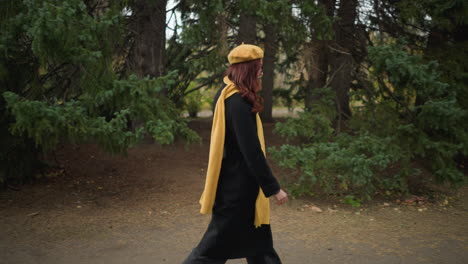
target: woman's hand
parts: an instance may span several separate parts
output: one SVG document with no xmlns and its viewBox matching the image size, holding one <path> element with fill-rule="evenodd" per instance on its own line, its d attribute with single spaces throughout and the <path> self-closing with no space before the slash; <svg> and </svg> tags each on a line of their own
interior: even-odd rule
<svg viewBox="0 0 468 264">
<path fill-rule="evenodd" d="M 274 196 L 276 200 L 278 205 L 280 205 L 288 201 L 288 196 L 286 192 L 284 192 L 281 188 L 280 191 L 276 194 Z"/>
</svg>

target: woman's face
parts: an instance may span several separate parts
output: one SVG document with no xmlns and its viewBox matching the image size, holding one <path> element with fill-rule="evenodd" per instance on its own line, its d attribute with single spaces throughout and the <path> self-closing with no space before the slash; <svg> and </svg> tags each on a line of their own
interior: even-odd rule
<svg viewBox="0 0 468 264">
<path fill-rule="evenodd" d="M 260 65 L 257 72 L 257 76 L 259 79 L 262 78 L 263 74 L 263 60 L 260 60 Z"/>
</svg>

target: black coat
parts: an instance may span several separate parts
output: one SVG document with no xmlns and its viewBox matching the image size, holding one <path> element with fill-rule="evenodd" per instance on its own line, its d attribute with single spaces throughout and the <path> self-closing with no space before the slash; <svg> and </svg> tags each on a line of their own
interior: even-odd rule
<svg viewBox="0 0 468 264">
<path fill-rule="evenodd" d="M 273 250 L 273 245 L 270 225 L 263 225 L 257 229 L 254 225 L 255 205 L 260 185 L 266 197 L 277 193 L 280 189 L 278 182 L 271 172 L 261 148 L 257 133 L 255 113 L 251 112 L 252 105 L 237 92 L 225 100 L 225 118 L 226 122 L 224 152 L 211 221 L 205 234 L 197 247 L 202 255 L 214 258 L 239 258 L 257 255 Z M 213 106 L 215 106 L 220 93 L 224 87 L 222 87 L 215 96 Z"/>
</svg>

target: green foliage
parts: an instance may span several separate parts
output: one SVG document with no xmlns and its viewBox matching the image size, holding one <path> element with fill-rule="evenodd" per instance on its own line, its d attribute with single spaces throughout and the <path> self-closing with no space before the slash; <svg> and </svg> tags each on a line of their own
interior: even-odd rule
<svg viewBox="0 0 468 264">
<path fill-rule="evenodd" d="M 53 104 L 41 101 L 26 100 L 11 92 L 5 92 L 4 96 L 11 113 L 15 118 L 15 122 L 11 127 L 11 133 L 18 135 L 26 134 L 39 146 L 45 151 L 51 150 L 61 141 L 81 142 L 91 140 L 95 140 L 106 150 L 113 153 L 121 153 L 141 140 L 146 131 L 159 143 L 168 144 L 174 141 L 174 135 L 181 134 L 191 141 L 198 139 L 193 131 L 187 129 L 185 121 L 178 117 L 178 113 L 170 101 L 155 96 L 160 88 L 162 78 L 154 80 L 145 79 L 139 80 L 134 75 L 127 80 L 115 80 L 113 89 L 107 90 L 97 93 L 94 99 L 83 93 L 81 100 L 71 100 L 67 102 L 57 101 Z M 105 116 L 90 114 L 90 109 L 103 105 L 112 105 L 114 109 L 121 109 L 111 114 L 109 121 Z M 146 124 L 133 131 L 127 129 L 129 120 L 141 120 Z"/>
<path fill-rule="evenodd" d="M 344 203 L 351 205 L 353 207 L 359 207 L 361 206 L 361 202 L 363 202 L 359 199 L 357 199 L 352 195 L 346 195 L 344 199 Z"/>
<path fill-rule="evenodd" d="M 2 23 L 2 34 L 0 38 L 0 76 L 1 86 L 0 109 L 2 109 L 2 131 L 6 131 L 12 137 L 29 144 L 33 143 L 34 153 L 50 151 L 61 142 L 79 142 L 94 141 L 109 153 L 125 153 L 126 149 L 138 143 L 146 133 L 152 136 L 155 141 L 161 144 L 168 144 L 174 141 L 177 136 L 182 136 L 190 142 L 200 139 L 187 125 L 187 121 L 181 118 L 180 112 L 172 102 L 163 93 L 176 85 L 177 71 L 170 71 L 168 75 L 157 78 L 139 78 L 134 75 L 120 77 L 113 68 L 121 59 L 115 49 L 122 39 L 125 26 L 121 10 L 118 6 L 111 5 L 107 11 L 98 17 L 92 17 L 83 1 L 77 0 L 56 1 L 52 0 L 26 0 L 16 2 Z M 26 164 L 21 155 L 22 149 L 17 149 L 18 154 L 1 157 L 2 170 L 0 178 L 6 179 L 16 164 Z M 19 159 L 12 162 L 11 157 Z"/>
<path fill-rule="evenodd" d="M 335 137 L 333 141 L 315 141 L 300 146 L 284 145 L 279 148 L 271 148 L 270 152 L 279 165 L 286 168 L 300 170 L 300 175 L 296 182 L 298 186 L 307 186 L 310 190 L 319 189 L 328 194 L 334 194 L 349 193 L 369 199 L 380 189 L 395 189 L 402 192 L 406 191 L 406 185 L 389 186 L 387 179 L 391 177 L 395 179 L 400 175 L 385 175 L 384 170 L 404 158 L 399 147 L 394 145 L 391 138 L 382 138 L 367 134 L 355 136 L 343 133 Z M 299 119 L 304 122 L 308 122 L 308 119 Z M 295 189 L 294 185 L 290 188 Z"/>
<path fill-rule="evenodd" d="M 197 90 L 185 96 L 185 105 L 186 109 L 188 112 L 190 117 L 195 118 L 197 117 L 197 113 L 201 110 L 202 104 L 203 104 L 202 97 L 200 90 Z"/>
<path fill-rule="evenodd" d="M 466 177 L 457 169 L 453 158 L 459 153 L 468 153 L 468 132 L 464 129 L 467 116 L 467 111 L 461 107 L 457 101 L 457 90 L 446 83 L 440 81 L 440 75 L 437 70 L 437 64 L 433 62 L 425 63 L 419 55 L 408 55 L 399 45 L 384 45 L 369 49 L 369 56 L 375 67 L 374 76 L 386 75 L 394 88 L 393 96 L 403 96 L 403 94 L 414 94 L 418 98 L 414 104 L 405 104 L 407 118 L 403 119 L 393 132 L 399 143 L 411 157 L 422 157 L 428 162 L 430 169 L 440 182 L 448 181 L 457 184 L 465 183 Z M 379 89 L 386 84 L 380 83 Z"/>
<path fill-rule="evenodd" d="M 54 148 L 61 141 L 77 142 L 94 141 L 111 153 L 121 153 L 141 140 L 145 134 L 151 135 L 157 143 L 168 144 L 180 136 L 192 141 L 198 138 L 188 127 L 179 110 L 184 104 L 193 113 L 200 109 L 200 94 L 189 89 L 192 84 L 220 86 L 221 76 L 227 65 L 226 54 L 235 44 L 241 14 L 253 15 L 256 21 L 258 45 L 262 46 L 264 25 L 271 25 L 277 36 L 278 61 L 276 69 L 287 81 L 285 89 L 278 92 L 289 107 L 305 98 L 309 74 L 304 69 L 304 51 L 317 41 L 326 40 L 316 52 L 325 52 L 329 66 L 334 63 L 335 50 L 342 50 L 335 45 L 334 34 L 338 9 L 327 14 L 325 4 L 312 1 L 219 1 L 194 0 L 178 1 L 175 10 L 182 12 L 180 28 L 166 44 L 167 63 L 164 68 L 169 75 L 158 78 L 138 78 L 120 71 L 129 56 L 134 35 L 129 33 L 132 17 L 122 13 L 123 8 L 131 8 L 133 1 L 112 1 L 96 15 L 89 1 L 75 0 L 23 0 L 5 2 L 0 18 L 0 117 L 1 145 L 9 154 L 0 156 L 0 182 L 10 174 L 32 174 L 13 170 L 17 163 L 25 168 L 33 159 L 19 160 Z M 467 118 L 468 98 L 466 60 L 468 56 L 465 33 L 468 9 L 465 1 L 453 0 L 403 1 L 385 1 L 369 10 L 368 24 L 356 21 L 356 27 L 349 31 L 357 49 L 346 50 L 361 67 L 353 69 L 350 95 L 353 118 L 343 123 L 337 122 L 335 109 L 336 93 L 330 86 L 313 90 L 317 103 L 296 118 L 277 125 L 276 131 L 298 145 L 287 145 L 275 150 L 277 159 L 286 167 L 299 171 L 292 194 L 317 193 L 313 188 L 321 188 L 324 192 L 348 195 L 346 201 L 354 206 L 383 189 L 406 193 L 408 177 L 417 173 L 417 167 L 424 167 L 440 181 L 461 184 L 467 180 L 457 169 L 453 158 L 458 155 L 465 159 L 468 154 Z M 328 84 L 339 73 L 326 72 Z M 403 36 L 406 43 L 387 45 L 395 42 Z M 368 50 L 363 49 L 365 41 L 372 44 Z M 382 43 L 373 43 L 377 39 Z"/>
<path fill-rule="evenodd" d="M 298 112 L 299 118 L 294 118 L 288 119 L 284 122 L 277 124 L 275 131 L 284 137 L 289 140 L 297 138 L 304 142 L 315 141 L 323 141 L 328 140 L 332 137 L 334 130 L 333 132 L 331 121 L 326 115 L 318 113 L 308 112 Z"/>
<path fill-rule="evenodd" d="M 297 113 L 299 118 L 295 119 L 288 119 L 284 122 L 276 125 L 275 131 L 282 136 L 289 140 L 297 138 L 304 142 L 315 141 L 324 141 L 329 140 L 333 136 L 332 121 L 335 115 L 335 109 L 333 101 L 333 91 L 328 87 L 313 90 L 313 95 L 322 98 L 313 105 L 313 108 L 305 111 Z"/>
<path fill-rule="evenodd" d="M 300 10 L 299 15 L 302 21 L 310 28 L 311 32 L 309 32 L 310 35 L 319 40 L 328 40 L 332 39 L 334 32 L 332 28 L 336 18 L 327 16 L 326 11 L 322 4 L 318 4 L 313 1 L 301 1 L 297 3 Z"/>
<path fill-rule="evenodd" d="M 415 165 L 419 163 L 432 173 L 438 182 L 448 182 L 457 186 L 467 181 L 466 177 L 457 169 L 454 159 L 457 154 L 466 152 L 468 131 L 463 129 L 467 114 L 457 101 L 457 91 L 448 84 L 441 81 L 436 62 L 425 62 L 421 56 L 408 54 L 400 45 L 383 45 L 370 48 L 369 55 L 372 65 L 372 75 L 375 79 L 373 91 L 357 92 L 352 95 L 355 100 L 363 103 L 353 109 L 353 117 L 348 123 L 348 130 L 334 135 L 332 115 L 322 109 L 331 103 L 318 104 L 295 119 L 290 119 L 277 125 L 275 131 L 287 138 L 301 138 L 299 146 L 287 144 L 277 148 L 270 148 L 272 155 L 281 167 L 300 171 L 291 187 L 293 194 L 301 195 L 319 190 L 329 194 L 346 194 L 345 202 L 358 207 L 362 199 L 369 200 L 377 193 L 388 191 L 403 193 L 409 192 L 408 177 L 418 174 L 419 170 Z"/>
</svg>

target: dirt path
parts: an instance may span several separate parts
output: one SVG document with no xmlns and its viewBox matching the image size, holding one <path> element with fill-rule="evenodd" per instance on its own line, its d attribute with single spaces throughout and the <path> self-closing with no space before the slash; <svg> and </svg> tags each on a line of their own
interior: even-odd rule
<svg viewBox="0 0 468 264">
<path fill-rule="evenodd" d="M 197 202 L 202 190 L 208 153 L 209 121 L 201 120 L 191 124 L 204 138 L 205 145 L 194 145 L 187 148 L 181 143 L 163 147 L 146 142 L 129 151 L 128 157 L 109 157 L 92 145 L 64 148 L 58 152 L 57 158 L 64 167 L 64 173 L 37 184 L 22 187 L 20 191 L 0 192 L 0 263 L 157 263 L 179 264 L 200 239 L 209 221 L 209 217 L 199 215 Z M 294 200 L 286 206 L 272 205 L 272 225 L 276 248 L 285 264 L 324 263 L 409 263 L 445 263 L 449 264 L 468 263 L 468 187 L 453 194 L 454 199 L 449 199 L 445 205 L 429 205 L 425 211 L 413 206 L 402 206 L 391 203 L 387 206 L 377 201 L 360 209 L 354 209 L 327 199 Z M 267 145 L 277 145 L 282 142 L 271 131 L 272 125 L 265 125 Z M 323 209 L 323 213 L 316 213 L 309 208 L 312 203 Z M 242 260 L 230 260 L 229 264 L 246 263 Z"/>
</svg>

